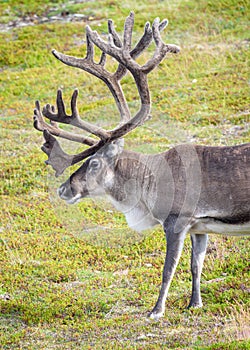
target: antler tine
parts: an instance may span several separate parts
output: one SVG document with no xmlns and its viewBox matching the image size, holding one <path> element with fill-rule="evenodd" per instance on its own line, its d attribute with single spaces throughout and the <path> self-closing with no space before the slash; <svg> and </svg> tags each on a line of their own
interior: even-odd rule
<svg viewBox="0 0 250 350">
<path fill-rule="evenodd" d="M 102 52 L 101 57 L 99 63 L 100 66 L 104 67 L 106 62 L 106 54 Z"/>
<path fill-rule="evenodd" d="M 146 22 L 144 29 L 144 33 L 143 35 L 138 42 L 135 47 L 130 53 L 132 58 L 134 59 L 142 52 L 148 47 L 152 40 L 152 30 L 149 22 Z"/>
<path fill-rule="evenodd" d="M 130 52 L 131 48 L 132 39 L 132 35 L 134 23 L 134 13 L 132 12 L 130 12 L 130 15 L 126 18 L 124 26 L 123 44 L 123 46 L 126 52 Z"/>
<path fill-rule="evenodd" d="M 86 34 L 87 50 L 86 60 L 88 60 L 93 61 L 94 53 L 94 46 L 88 35 L 89 34 Z"/>
<path fill-rule="evenodd" d="M 71 109 L 72 115 L 66 115 L 64 103 L 62 97 L 62 90 L 58 89 L 56 102 L 58 113 L 53 112 L 50 104 L 48 104 L 43 108 L 42 112 L 44 116 L 53 121 L 62 123 L 66 124 L 70 124 L 77 127 L 89 132 L 94 135 L 102 139 L 108 139 L 109 137 L 108 133 L 103 129 L 90 123 L 83 121 L 79 116 L 76 103 L 77 103 L 78 90 L 76 88 L 73 94 L 71 100 Z"/>
<path fill-rule="evenodd" d="M 51 134 L 71 141 L 77 142 L 91 146 L 96 143 L 96 140 L 92 138 L 72 133 L 59 128 L 56 122 L 51 121 L 51 123 L 50 124 L 46 123 L 42 115 L 39 101 L 36 101 L 35 106 L 36 104 L 36 108 L 34 110 L 34 126 L 38 131 L 42 131 L 42 132 L 46 130 Z M 54 106 L 51 106 L 52 111 L 54 108 Z"/>
<path fill-rule="evenodd" d="M 46 128 L 43 132 L 43 137 L 44 135 L 45 142 L 41 148 L 44 153 L 48 155 L 48 160 L 44 161 L 47 165 L 51 165 L 54 170 L 55 170 L 55 176 L 57 177 L 61 175 L 64 171 L 67 168 L 72 165 L 73 157 L 64 152 L 55 137 L 54 138 Z"/>
<path fill-rule="evenodd" d="M 58 111 L 58 116 L 56 117 L 59 117 L 57 121 L 59 122 L 65 119 L 67 122 L 67 124 L 70 124 L 71 122 L 71 120 L 66 117 L 68 117 L 66 114 L 64 102 L 62 98 L 62 90 L 60 89 L 58 89 L 56 102 Z M 77 116 L 77 114 L 74 114 L 73 109 L 72 112 L 72 118 L 76 118 Z M 76 90 L 75 90 L 72 96 L 71 102 L 73 99 L 73 95 L 75 94 Z M 55 112 L 52 111 L 54 117 Z M 48 107 L 50 106 L 48 105 L 47 105 Z M 75 107 L 74 110 L 75 112 Z M 72 103 L 71 104 L 72 106 Z"/>
<path fill-rule="evenodd" d="M 162 41 L 160 33 L 160 22 L 159 18 L 156 18 L 153 23 L 152 27 L 153 37 L 154 40 L 156 45 L 156 49 L 154 54 L 152 58 L 144 65 L 142 66 L 142 70 L 146 75 L 150 72 L 162 61 L 165 56 L 167 52 L 176 53 L 180 52 L 180 48 L 176 45 L 171 44 L 166 44 Z M 162 23 L 164 24 L 164 20 Z"/>
<path fill-rule="evenodd" d="M 114 43 L 117 47 L 122 47 L 122 43 L 120 38 L 118 34 L 117 33 L 114 28 L 114 24 L 112 20 L 110 18 L 108 21 L 108 30 L 110 35 L 112 35 Z"/>
<path fill-rule="evenodd" d="M 44 153 L 48 155 L 48 160 L 44 161 L 47 165 L 51 165 L 55 172 L 56 177 L 60 176 L 68 167 L 75 164 L 92 155 L 97 152 L 100 148 L 104 146 L 105 142 L 101 140 L 90 147 L 86 149 L 82 152 L 78 154 L 74 155 L 70 155 L 64 152 L 61 147 L 59 143 L 53 135 L 46 129 L 43 132 L 43 137 L 44 135 L 45 142 L 41 148 Z"/>
<path fill-rule="evenodd" d="M 132 58 L 134 59 L 138 57 L 150 44 L 152 41 L 153 36 L 152 34 L 152 30 L 149 22 L 146 22 L 143 35 L 134 48 L 130 53 Z M 164 19 L 159 25 L 159 31 L 161 31 L 165 29 L 165 28 L 168 24 L 168 20 L 166 19 Z"/>
</svg>

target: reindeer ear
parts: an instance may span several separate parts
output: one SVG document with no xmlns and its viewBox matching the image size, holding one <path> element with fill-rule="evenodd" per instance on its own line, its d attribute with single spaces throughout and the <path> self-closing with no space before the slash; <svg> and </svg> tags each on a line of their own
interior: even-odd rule
<svg viewBox="0 0 250 350">
<path fill-rule="evenodd" d="M 111 159 L 115 157 L 120 155 L 123 150 L 124 146 L 124 139 L 119 139 L 112 142 L 112 143 L 108 145 L 104 152 L 104 156 L 108 158 L 109 159 Z"/>
</svg>

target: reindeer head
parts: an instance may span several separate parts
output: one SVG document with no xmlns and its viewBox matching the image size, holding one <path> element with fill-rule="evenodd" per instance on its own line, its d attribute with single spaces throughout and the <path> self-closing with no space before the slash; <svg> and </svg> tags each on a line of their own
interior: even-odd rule
<svg viewBox="0 0 250 350">
<path fill-rule="evenodd" d="M 58 192 L 60 198 L 66 200 L 68 204 L 73 204 L 77 202 L 82 198 L 89 196 L 92 197 L 104 195 L 109 193 L 109 191 L 113 184 L 115 175 L 115 166 L 118 158 L 123 149 L 123 140 L 121 139 L 104 146 L 92 156 L 88 158 L 78 170 L 72 174 L 68 180 L 59 187 Z"/>
</svg>

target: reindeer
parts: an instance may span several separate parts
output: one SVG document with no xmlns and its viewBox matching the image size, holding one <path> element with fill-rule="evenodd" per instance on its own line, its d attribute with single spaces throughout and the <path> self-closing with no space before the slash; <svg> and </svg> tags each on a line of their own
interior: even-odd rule
<svg viewBox="0 0 250 350">
<path fill-rule="evenodd" d="M 41 110 L 38 100 L 34 112 L 34 127 L 43 133 L 45 140 L 42 149 L 48 156 L 46 163 L 53 167 L 56 176 L 61 175 L 67 167 L 86 159 L 84 163 L 58 189 L 59 196 L 69 204 L 76 203 L 83 198 L 103 195 L 107 197 L 117 209 L 124 213 L 129 226 L 138 231 L 150 228 L 158 224 L 162 224 L 166 237 L 167 247 L 161 287 L 158 299 L 149 317 L 156 320 L 163 316 L 169 287 L 181 254 L 186 233 L 190 232 L 192 244 L 191 264 L 192 278 L 192 294 L 189 307 L 201 307 L 200 280 L 209 232 L 234 235 L 250 235 L 250 143 L 235 146 L 219 147 L 186 144 L 176 146 L 163 153 L 152 155 L 138 153 L 124 149 L 124 136 L 141 125 L 149 118 L 151 105 L 147 76 L 163 59 L 169 53 L 177 54 L 180 50 L 178 46 L 163 43 L 160 32 L 167 26 L 167 20 L 155 19 L 152 25 L 146 23 L 144 33 L 136 45 L 132 49 L 132 34 L 134 22 L 134 15 L 132 11 L 125 21 L 122 40 L 115 29 L 112 20 L 108 20 L 108 41 L 104 41 L 97 32 L 86 26 L 87 53 L 85 58 L 78 58 L 53 51 L 54 56 L 64 64 L 82 69 L 105 82 L 114 98 L 121 119 L 119 125 L 110 131 L 82 120 L 79 115 L 77 107 L 78 90 L 74 91 L 71 100 L 71 116 L 66 113 L 61 89 L 57 93 L 57 113 L 54 106 L 48 104 Z M 135 115 L 131 116 L 120 82 L 129 70 L 133 78 L 140 96 L 140 109 Z M 90 146 L 78 154 L 70 155 L 64 152 L 55 136 Z M 155 51 L 152 57 L 143 65 L 139 65 L 135 59 L 154 41 Z M 84 136 L 58 128 L 57 122 L 76 126 L 95 137 Z M 107 54 L 118 62 L 117 70 L 112 73 L 105 68 Z M 102 51 L 99 64 L 94 61 L 94 44 Z M 44 115 L 51 123 L 45 122 Z"/>
</svg>

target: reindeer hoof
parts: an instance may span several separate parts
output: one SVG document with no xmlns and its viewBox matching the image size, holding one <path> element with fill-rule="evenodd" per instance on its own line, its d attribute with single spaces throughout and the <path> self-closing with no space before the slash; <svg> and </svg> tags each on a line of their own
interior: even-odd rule
<svg viewBox="0 0 250 350">
<path fill-rule="evenodd" d="M 195 303 L 190 303 L 187 307 L 187 309 L 193 309 L 191 308 L 195 309 L 194 308 L 196 309 L 204 307 L 203 306 L 203 304 L 199 302 Z"/>
<path fill-rule="evenodd" d="M 157 321 L 162 317 L 163 317 L 164 313 L 164 310 L 158 310 L 156 309 L 149 313 L 148 318 L 152 320 Z"/>
</svg>

